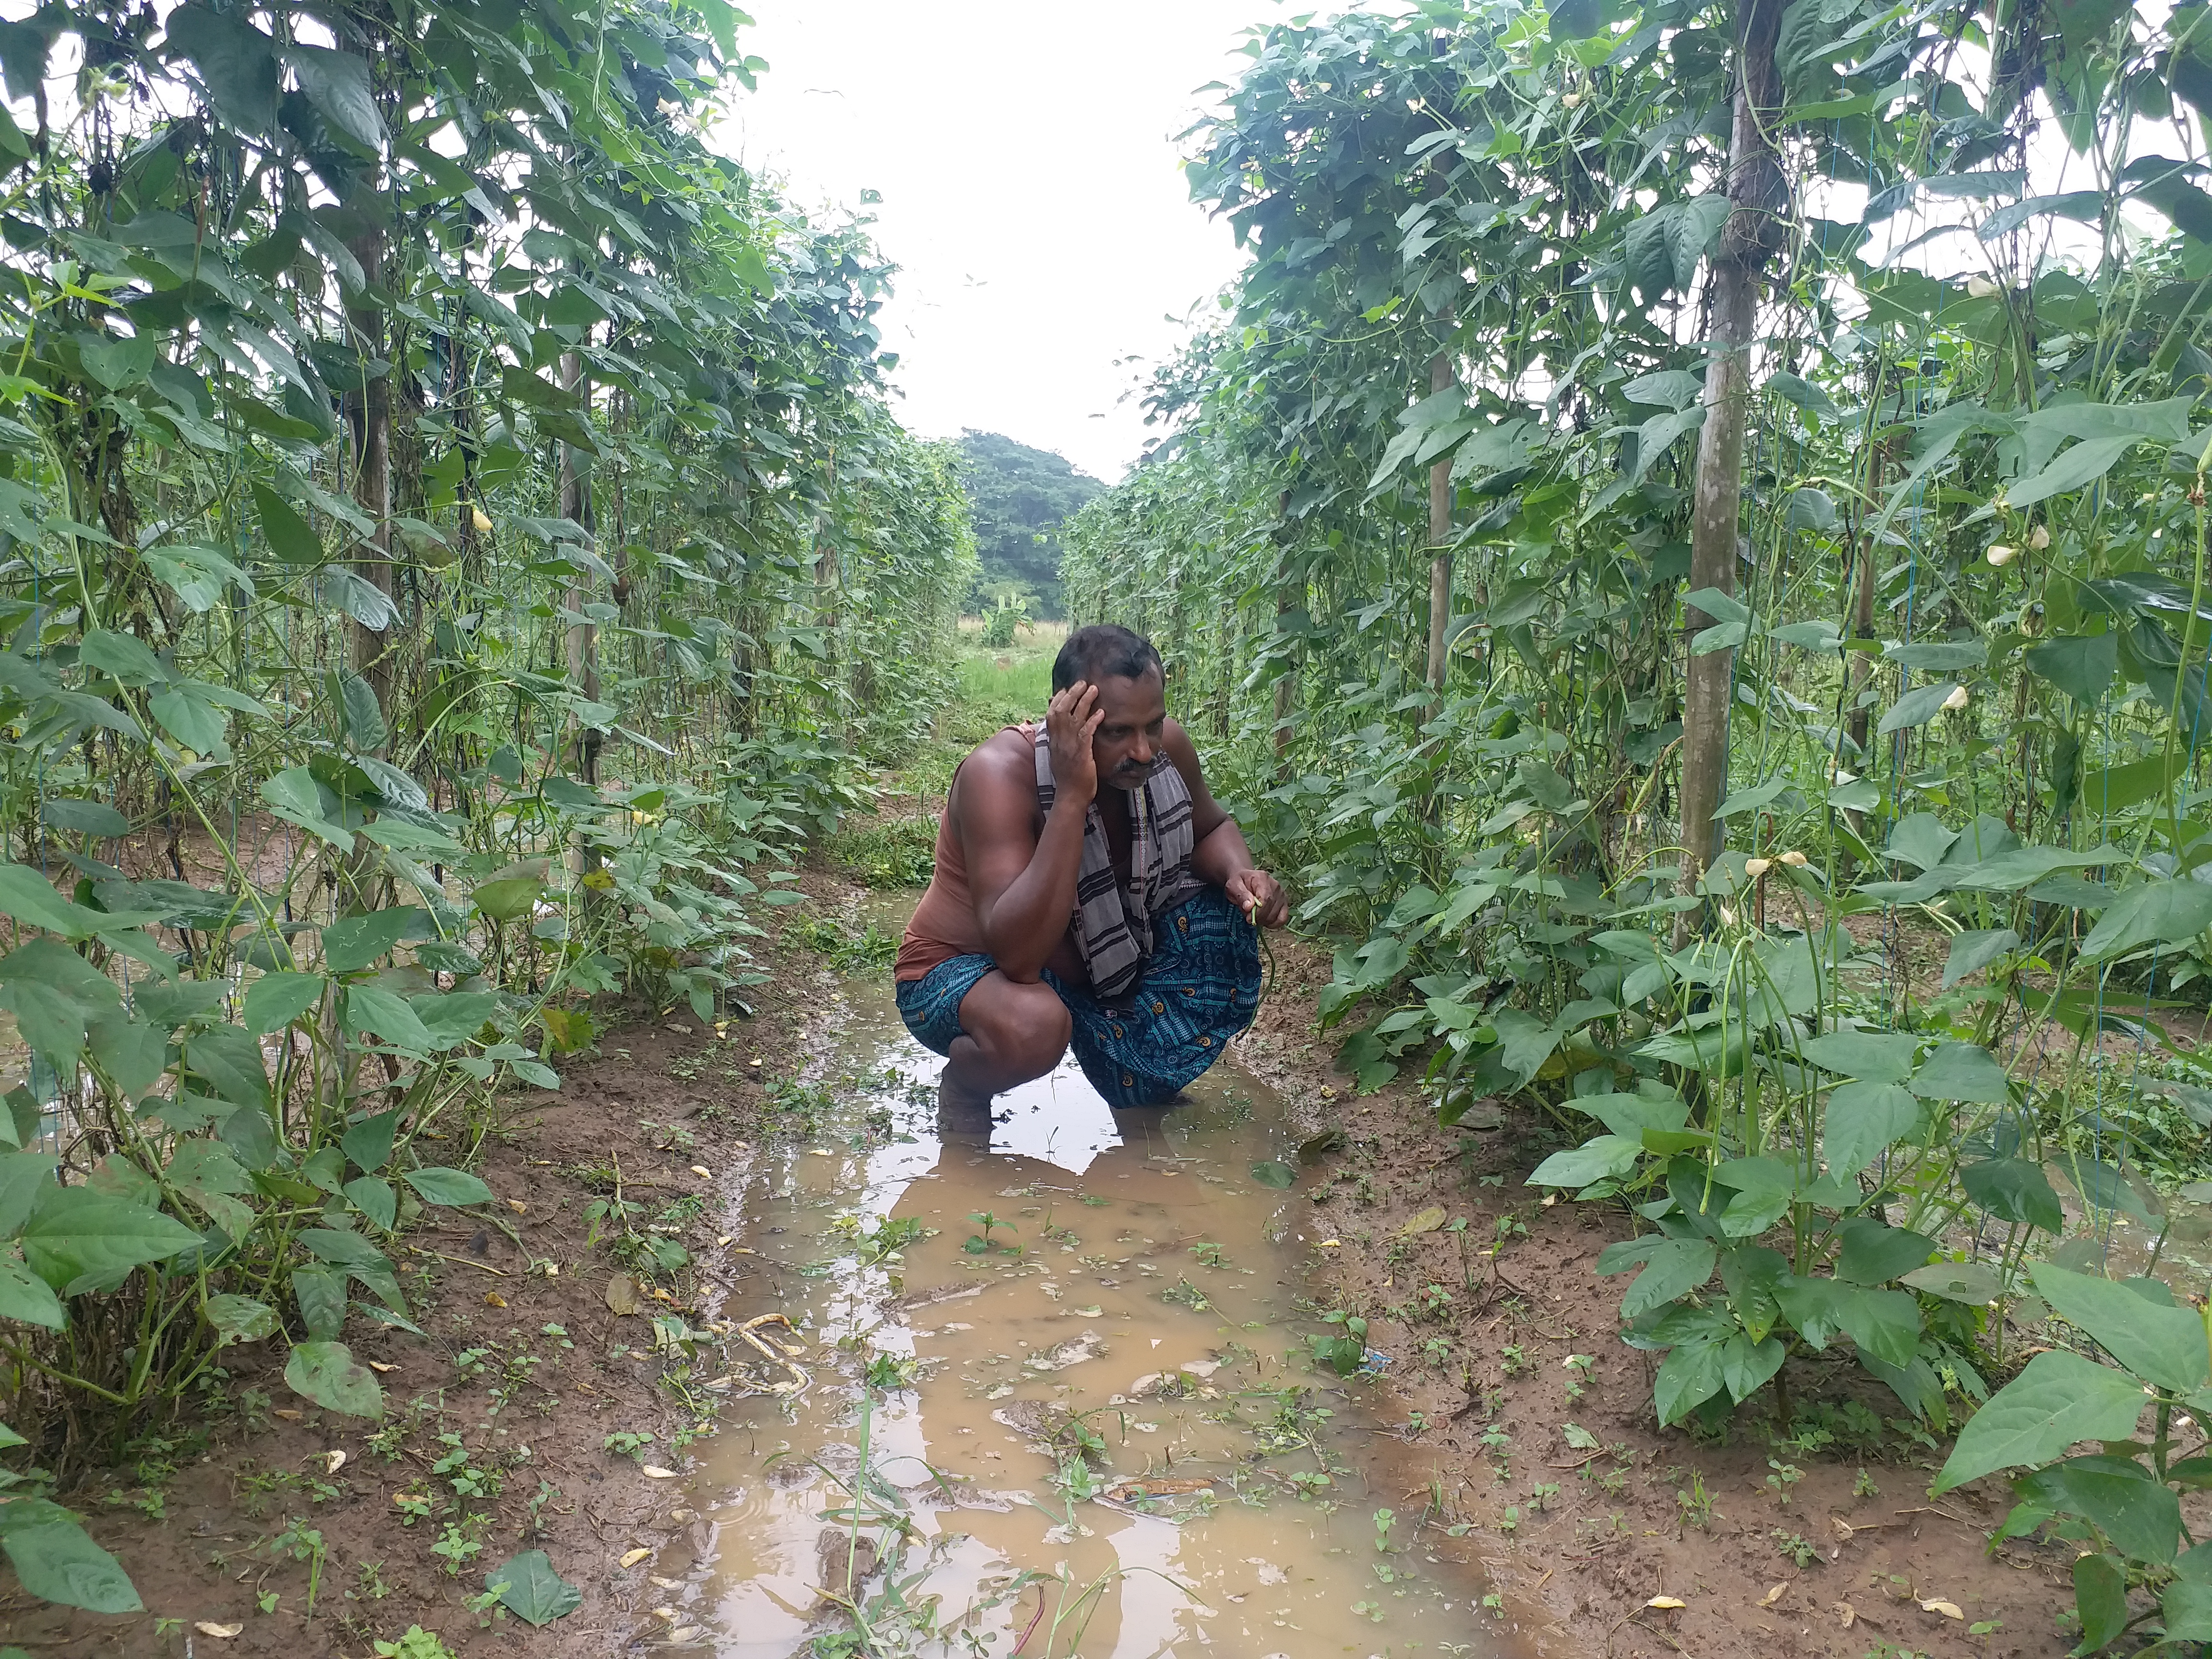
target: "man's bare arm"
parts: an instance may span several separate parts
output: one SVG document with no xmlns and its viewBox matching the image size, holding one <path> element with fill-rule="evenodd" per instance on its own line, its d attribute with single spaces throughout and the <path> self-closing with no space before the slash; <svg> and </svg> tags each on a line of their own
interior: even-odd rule
<svg viewBox="0 0 2212 1659">
<path fill-rule="evenodd" d="M 1101 717 L 1095 710 L 1097 691 L 1082 682 L 1054 696 L 1047 714 L 1052 740 L 1055 799 L 1040 836 L 1030 830 L 1037 799 L 1033 757 L 1025 746 L 1018 757 L 1008 743 L 988 746 L 963 769 L 955 828 L 960 835 L 978 925 L 988 951 L 1009 981 L 1033 983 L 1067 929 L 1074 908 L 1086 810 L 1097 787 L 1091 740 Z"/>
<path fill-rule="evenodd" d="M 1287 899 L 1272 877 L 1258 869 L 1237 823 L 1212 797 L 1194 745 L 1178 722 L 1168 720 L 1161 741 L 1192 796 L 1194 847 L 1190 867 L 1202 880 L 1224 887 L 1241 909 L 1256 904 L 1260 922 L 1278 927 L 1287 918 Z"/>
</svg>

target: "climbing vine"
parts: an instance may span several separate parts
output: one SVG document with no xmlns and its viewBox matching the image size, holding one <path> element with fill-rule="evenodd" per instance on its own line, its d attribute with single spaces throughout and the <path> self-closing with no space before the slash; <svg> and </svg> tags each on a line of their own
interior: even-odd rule
<svg viewBox="0 0 2212 1659">
<path fill-rule="evenodd" d="M 43 1492 L 72 1462 L 194 1395 L 236 1343 L 277 1339 L 290 1387 L 331 1412 L 375 1416 L 382 1391 L 343 1340 L 358 1321 L 412 1328 L 391 1243 L 424 1208 L 489 1199 L 465 1164 L 511 1082 L 556 1087 L 561 1057 L 591 1042 L 592 996 L 623 994 L 714 1014 L 747 983 L 763 907 L 797 900 L 788 855 L 862 797 L 862 763 L 905 743 L 947 673 L 947 642 L 975 559 L 952 453 L 904 433 L 885 407 L 877 313 L 890 273 L 861 224 L 810 218 L 702 143 L 702 126 L 753 79 L 729 5 L 501 0 L 269 7 L 202 0 L 164 9 L 56 0 L 0 28 L 0 908 L 12 921 L 0 997 L 21 1043 L 0 1133 L 0 1443 L 28 1448 L 1 1478 L 0 1544 L 32 1594 L 111 1613 L 138 1606 L 127 1577 Z"/>
<path fill-rule="evenodd" d="M 2156 1454 L 2105 1474 L 2063 1462 L 2027 1480 L 2017 1524 L 2072 1526 L 2100 1565 L 2079 1576 L 2087 1651 L 2147 1623 L 2176 1641 L 2207 1635 L 2170 1538 L 2130 1519 L 2172 1503 L 2171 1412 L 2203 1374 L 2109 1346 L 2136 1304 L 2196 1325 L 2160 1283 L 2070 1293 L 2104 1265 L 2116 1220 L 2152 1224 L 2212 1110 L 2166 1027 L 2202 1012 L 2212 913 L 2203 804 L 2207 272 L 2212 272 L 2204 120 L 2212 96 L 2203 7 L 1625 3 L 1570 0 L 1297 20 L 1255 32 L 1244 76 L 1190 138 L 1193 191 L 1251 251 L 1218 323 L 1152 384 L 1160 440 L 1131 478 L 1073 521 L 1066 580 L 1076 616 L 1133 619 L 1161 639 L 1184 702 L 1227 744 L 1247 823 L 1301 879 L 1299 921 L 1337 945 L 1318 1012 L 1364 1088 L 1416 1067 L 1443 1126 L 1495 1095 L 1529 1103 L 1570 1142 L 1529 1179 L 1636 1217 L 1599 1271 L 1626 1274 L 1624 1340 L 1653 1352 L 1662 1422 L 1786 1400 L 1796 1357 L 1843 1348 L 1934 1427 L 1976 1414 L 1957 1477 L 2057 1458 L 2085 1429 L 2005 1431 L 2054 1394 L 2035 1367 L 1995 1397 L 2028 1327 L 2108 1352 L 2163 1390 Z M 2125 1441 L 2151 1390 L 2109 1371 L 2110 1425 Z"/>
</svg>

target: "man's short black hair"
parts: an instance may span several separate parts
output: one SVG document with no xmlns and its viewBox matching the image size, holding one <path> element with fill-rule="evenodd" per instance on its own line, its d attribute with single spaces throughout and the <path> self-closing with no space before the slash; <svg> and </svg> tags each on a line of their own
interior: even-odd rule
<svg viewBox="0 0 2212 1659">
<path fill-rule="evenodd" d="M 1067 636 L 1054 661 L 1050 683 L 1054 693 L 1066 689 L 1079 680 L 1095 683 L 1108 678 L 1141 678 L 1148 670 L 1165 676 L 1160 655 L 1148 640 L 1127 629 L 1115 624 L 1095 624 L 1077 629 Z"/>
</svg>

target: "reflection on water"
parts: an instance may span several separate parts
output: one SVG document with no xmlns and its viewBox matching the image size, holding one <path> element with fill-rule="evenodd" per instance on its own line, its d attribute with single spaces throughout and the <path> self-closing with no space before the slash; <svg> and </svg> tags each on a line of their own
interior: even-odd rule
<svg viewBox="0 0 2212 1659">
<path fill-rule="evenodd" d="M 1203 1652 L 1228 1659 L 1504 1651 L 1466 1540 L 1421 1522 L 1426 1495 L 1413 1473 L 1379 1488 L 1361 1471 L 1372 1425 L 1340 1378 L 1314 1367 L 1295 1328 L 1299 1207 L 1253 1178 L 1254 1161 L 1283 1157 L 1287 1133 L 1263 1089 L 1235 1073 L 1205 1079 L 1174 1111 L 1113 1114 L 1070 1066 L 1002 1100 L 988 1143 L 937 1140 L 933 1082 L 939 1064 L 899 1030 L 886 991 L 854 987 L 848 1067 L 872 1081 L 845 1096 L 812 1144 L 763 1158 L 746 1199 L 739 1242 L 757 1251 L 720 1313 L 740 1321 L 781 1312 L 797 1323 L 808 1387 L 732 1404 L 682 1500 L 699 1512 L 689 1565 L 671 1548 L 653 1565 L 665 1646 L 724 1656 L 917 1652 L 1154 1659 Z M 873 1634 L 863 1643 L 836 1597 L 849 1597 Z"/>
</svg>

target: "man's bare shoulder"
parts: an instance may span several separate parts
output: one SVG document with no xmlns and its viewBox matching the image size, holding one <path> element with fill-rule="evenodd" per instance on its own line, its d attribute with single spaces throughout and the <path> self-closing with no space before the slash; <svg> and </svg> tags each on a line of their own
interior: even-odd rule
<svg viewBox="0 0 2212 1659">
<path fill-rule="evenodd" d="M 1006 728 L 994 734 L 970 753 L 959 769 L 953 805 L 956 817 L 964 824 L 968 819 L 967 806 L 970 799 L 987 805 L 987 815 L 994 821 L 1004 817 L 1005 803 L 1018 793 L 1035 805 L 1035 759 L 1032 742 L 1017 728 Z"/>
<path fill-rule="evenodd" d="M 1188 732 L 1172 718 L 1164 722 L 1162 738 L 1162 745 L 1183 776 L 1187 785 L 1195 790 L 1202 778 L 1202 766 Z"/>
<path fill-rule="evenodd" d="M 972 751 L 964 767 L 983 772 L 995 779 L 1033 781 L 1035 776 L 1034 742 L 1018 727 L 1007 727 L 998 732 Z"/>
</svg>

